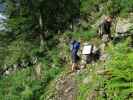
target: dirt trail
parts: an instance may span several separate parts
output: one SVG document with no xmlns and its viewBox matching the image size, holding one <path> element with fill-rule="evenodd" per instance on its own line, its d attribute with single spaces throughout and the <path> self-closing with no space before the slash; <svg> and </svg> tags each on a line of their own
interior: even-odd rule
<svg viewBox="0 0 133 100">
<path fill-rule="evenodd" d="M 78 73 L 76 72 L 74 73 L 69 73 L 65 75 L 64 75 L 58 79 L 56 85 L 55 83 L 57 93 L 56 97 L 58 97 L 54 100 L 77 100 L 77 97 L 76 99 L 78 92 L 78 85 L 75 79 L 75 75 L 76 77 Z M 105 61 L 108 56 L 107 54 L 103 53 L 103 51 L 100 51 L 102 52 L 102 54 L 99 60 L 104 63 L 104 59 Z M 97 74 L 101 73 L 100 74 L 104 72 L 104 71 L 103 67 L 102 69 L 98 67 L 98 68 L 95 69 L 95 70 Z M 81 69 L 80 72 L 81 72 L 85 69 Z M 95 43 L 93 44 L 97 46 L 97 43 Z M 100 49 L 102 49 L 105 47 L 100 47 Z M 90 99 L 88 100 L 92 100 L 94 99 Z M 100 43 L 99 43 L 100 45 L 102 44 Z"/>
<path fill-rule="evenodd" d="M 66 75 L 60 78 L 57 83 L 56 87 L 57 93 L 58 91 L 57 97 L 59 97 L 55 100 L 76 100 L 76 95 L 77 91 L 76 88 L 77 90 L 76 81 L 74 78 L 75 73 L 71 73 L 73 74 Z"/>
</svg>

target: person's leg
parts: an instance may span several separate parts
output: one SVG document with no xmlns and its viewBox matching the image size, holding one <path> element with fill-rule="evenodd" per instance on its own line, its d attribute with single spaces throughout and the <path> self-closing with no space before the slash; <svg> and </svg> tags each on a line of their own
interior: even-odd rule
<svg viewBox="0 0 133 100">
<path fill-rule="evenodd" d="M 74 54 L 72 54 L 72 68 L 71 66 L 73 72 L 74 70 L 75 72 L 76 66 L 76 55 Z"/>
<path fill-rule="evenodd" d="M 105 34 L 104 41 L 105 47 L 107 47 L 109 42 L 110 42 L 111 38 L 111 35 L 109 34 Z"/>
<path fill-rule="evenodd" d="M 78 71 L 80 68 L 80 58 L 77 54 L 76 59 L 76 67 L 75 67 Z"/>
<path fill-rule="evenodd" d="M 73 63 L 72 66 L 72 71 L 75 71 L 76 69 L 77 64 L 75 63 Z"/>
</svg>

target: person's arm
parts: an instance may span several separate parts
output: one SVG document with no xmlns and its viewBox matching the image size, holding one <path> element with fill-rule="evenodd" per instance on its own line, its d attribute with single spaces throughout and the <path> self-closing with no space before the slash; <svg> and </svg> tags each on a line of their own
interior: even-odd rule
<svg viewBox="0 0 133 100">
<path fill-rule="evenodd" d="M 101 28 L 102 34 L 106 34 L 106 26 L 104 21 L 101 25 Z"/>
</svg>

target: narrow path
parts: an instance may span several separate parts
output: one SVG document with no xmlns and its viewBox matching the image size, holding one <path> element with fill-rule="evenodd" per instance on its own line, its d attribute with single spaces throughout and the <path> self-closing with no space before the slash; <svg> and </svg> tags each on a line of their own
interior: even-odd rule
<svg viewBox="0 0 133 100">
<path fill-rule="evenodd" d="M 58 91 L 57 98 L 58 96 L 57 100 L 76 100 L 76 88 L 77 90 L 76 82 L 74 78 L 74 73 L 64 76 L 58 80 L 56 87 L 57 93 Z"/>
</svg>

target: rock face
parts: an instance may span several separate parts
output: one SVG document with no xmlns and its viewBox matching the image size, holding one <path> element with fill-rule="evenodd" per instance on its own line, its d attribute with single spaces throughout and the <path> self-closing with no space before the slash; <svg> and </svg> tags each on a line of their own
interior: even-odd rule
<svg viewBox="0 0 133 100">
<path fill-rule="evenodd" d="M 125 33 L 129 31 L 131 26 L 133 26 L 133 23 L 130 23 L 130 19 L 118 18 L 117 21 L 116 28 L 116 32 L 119 33 Z"/>
<path fill-rule="evenodd" d="M 131 14 L 131 16 L 130 14 L 128 18 L 117 18 L 116 29 L 115 28 L 116 33 L 113 39 L 113 43 L 115 44 L 120 42 L 120 41 L 124 40 L 128 37 L 131 36 L 132 39 L 133 35 L 133 22 L 132 24 L 133 19 L 131 18 L 133 18 L 133 14 Z M 132 43 L 131 41 L 131 45 L 132 47 Z"/>
</svg>

